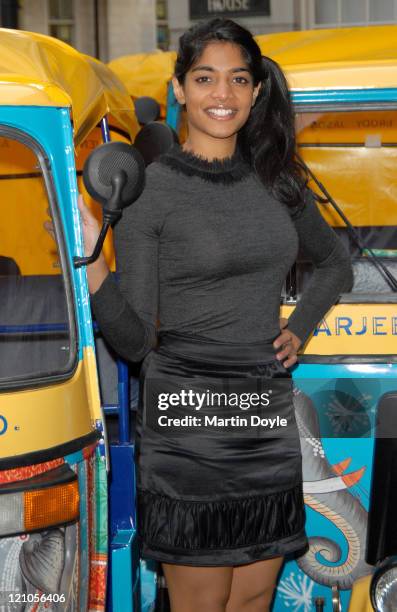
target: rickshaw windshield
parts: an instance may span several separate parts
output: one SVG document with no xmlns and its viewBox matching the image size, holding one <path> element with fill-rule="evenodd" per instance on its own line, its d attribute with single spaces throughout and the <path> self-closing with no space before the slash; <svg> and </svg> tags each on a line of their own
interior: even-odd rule
<svg viewBox="0 0 397 612">
<path fill-rule="evenodd" d="M 35 386 L 68 377 L 74 369 L 76 361 L 76 339 L 72 297 L 65 256 L 62 234 L 58 217 L 55 192 L 52 183 L 52 179 L 43 151 L 35 141 L 17 130 L 0 125 L 0 189 L 3 206 L 0 221 L 0 388 Z M 54 222 L 45 228 L 44 224 L 48 217 L 47 209 Z"/>
<path fill-rule="evenodd" d="M 346 111 L 297 112 L 296 120 L 299 153 L 312 172 L 326 188 L 353 226 L 361 242 L 375 253 L 393 275 L 397 277 L 397 177 L 395 172 L 397 161 L 397 110 L 379 110 L 354 109 Z M 352 237 L 349 229 L 330 203 L 319 204 L 323 215 L 343 241 L 351 255 L 355 278 L 350 300 L 356 295 L 361 302 L 378 301 L 381 293 L 389 301 L 397 301 L 397 295 L 371 259 L 365 249 L 361 250 Z M 311 271 L 311 265 L 305 259 L 305 253 L 299 253 L 297 269 L 297 293 L 301 294 Z M 317 194 L 324 197 L 312 180 L 309 184 Z"/>
</svg>

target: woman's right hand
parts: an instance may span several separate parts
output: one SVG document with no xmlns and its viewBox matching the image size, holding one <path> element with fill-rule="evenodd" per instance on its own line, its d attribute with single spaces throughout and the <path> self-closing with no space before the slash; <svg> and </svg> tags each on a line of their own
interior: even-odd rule
<svg viewBox="0 0 397 612">
<path fill-rule="evenodd" d="M 79 193 L 78 200 L 78 206 L 80 213 L 82 224 L 84 247 L 85 256 L 90 256 L 95 248 L 100 232 L 100 226 L 97 220 L 86 204 L 82 195 Z"/>
<path fill-rule="evenodd" d="M 78 206 L 80 213 L 82 224 L 85 256 L 90 256 L 95 248 L 100 232 L 100 226 L 97 220 L 85 203 L 82 195 L 80 194 L 78 198 Z M 87 264 L 87 276 L 90 294 L 94 294 L 97 291 L 108 274 L 109 270 L 102 252 L 101 252 L 97 260 L 91 264 Z"/>
</svg>

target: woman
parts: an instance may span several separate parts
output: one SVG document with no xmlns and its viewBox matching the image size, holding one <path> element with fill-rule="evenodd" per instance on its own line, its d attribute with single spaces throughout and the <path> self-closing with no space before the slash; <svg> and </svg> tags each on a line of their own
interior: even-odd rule
<svg viewBox="0 0 397 612">
<path fill-rule="evenodd" d="M 285 78 L 276 64 L 262 55 L 250 32 L 231 20 L 216 19 L 194 26 L 181 37 L 173 84 L 177 101 L 187 109 L 188 137 L 182 148 L 178 144 L 148 167 L 146 187 L 138 201 L 126 211 L 114 231 L 120 286 L 113 282 L 103 258 L 86 268 L 94 313 L 105 337 L 122 356 L 134 362 L 144 358 L 141 371 L 141 403 L 138 413 L 136 444 L 138 528 L 142 556 L 162 561 L 173 612 L 263 612 L 270 605 L 277 576 L 285 554 L 300 555 L 307 551 L 299 437 L 293 411 L 291 372 L 287 369 L 297 362 L 297 352 L 344 288 L 350 288 L 353 276 L 347 251 L 319 212 L 294 157 L 295 141 L 292 109 Z M 290 318 L 279 320 L 280 296 L 285 277 L 297 255 L 299 245 L 316 265 L 312 278 Z M 280 425 L 270 437 L 256 425 L 226 428 L 197 425 L 201 409 L 212 415 L 240 415 L 247 410 L 265 417 L 285 417 L 286 431 Z M 86 253 L 91 252 L 98 234 L 98 225 L 80 198 Z M 183 428 L 171 417 L 165 430 L 160 426 L 158 416 L 198 417 Z M 213 411 L 208 393 L 223 391 L 227 406 Z M 235 390 L 249 403 L 233 408 L 227 402 Z M 269 398 L 274 391 L 271 403 L 258 408 L 258 396 Z M 205 406 L 199 406 L 196 394 L 198 388 L 206 398 Z"/>
</svg>

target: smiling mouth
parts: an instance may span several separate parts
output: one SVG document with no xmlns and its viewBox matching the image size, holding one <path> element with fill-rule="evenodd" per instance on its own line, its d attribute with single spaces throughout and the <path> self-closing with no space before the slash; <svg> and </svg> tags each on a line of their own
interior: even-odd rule
<svg viewBox="0 0 397 612">
<path fill-rule="evenodd" d="M 235 117 L 237 110 L 229 108 L 220 108 L 213 107 L 205 109 L 206 114 L 212 118 L 216 120 L 229 120 Z"/>
</svg>

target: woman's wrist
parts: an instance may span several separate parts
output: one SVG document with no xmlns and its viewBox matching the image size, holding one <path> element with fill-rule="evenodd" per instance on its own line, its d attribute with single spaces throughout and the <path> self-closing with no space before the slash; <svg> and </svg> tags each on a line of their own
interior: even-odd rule
<svg viewBox="0 0 397 612">
<path fill-rule="evenodd" d="M 102 253 L 97 260 L 91 264 L 87 265 L 87 275 L 89 291 L 91 295 L 97 292 L 108 275 L 110 271 L 107 265 L 104 257 Z"/>
</svg>

